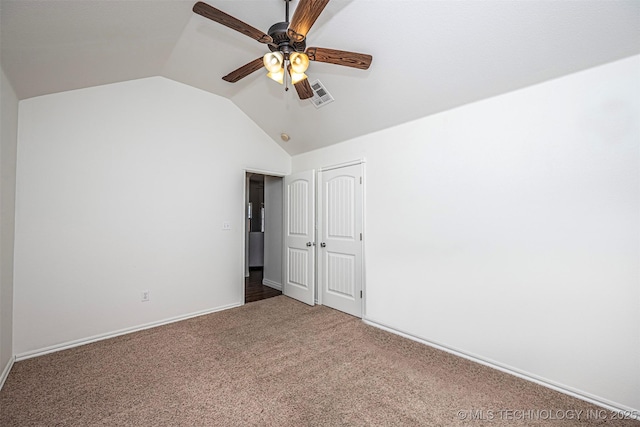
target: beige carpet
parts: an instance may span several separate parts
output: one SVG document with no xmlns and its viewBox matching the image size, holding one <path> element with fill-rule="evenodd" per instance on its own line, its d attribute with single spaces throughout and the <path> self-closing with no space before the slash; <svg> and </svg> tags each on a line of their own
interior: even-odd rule
<svg viewBox="0 0 640 427">
<path fill-rule="evenodd" d="M 281 295 L 235 309 L 196 318 L 16 363 L 0 395 L 0 426 L 206 426 L 266 425 L 275 426 L 403 425 L 438 426 L 527 426 L 640 425 L 638 421 L 613 420 L 610 412 L 537 385 L 368 326 L 357 319 L 322 306 L 308 307 Z"/>
</svg>

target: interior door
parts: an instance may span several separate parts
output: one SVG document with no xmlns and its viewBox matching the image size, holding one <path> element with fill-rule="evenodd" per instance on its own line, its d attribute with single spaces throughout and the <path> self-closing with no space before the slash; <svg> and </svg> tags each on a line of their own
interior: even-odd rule
<svg viewBox="0 0 640 427">
<path fill-rule="evenodd" d="M 319 267 L 318 274 L 321 292 L 322 304 L 358 317 L 362 317 L 362 276 L 362 249 L 363 217 L 362 164 L 322 171 L 319 201 L 320 222 L 319 235 L 320 246 Z"/>
<path fill-rule="evenodd" d="M 307 304 L 314 305 L 315 299 L 315 184 L 314 177 L 315 173 L 313 170 L 290 175 L 285 177 L 284 222 L 285 226 L 284 281 L 284 294 Z"/>
</svg>

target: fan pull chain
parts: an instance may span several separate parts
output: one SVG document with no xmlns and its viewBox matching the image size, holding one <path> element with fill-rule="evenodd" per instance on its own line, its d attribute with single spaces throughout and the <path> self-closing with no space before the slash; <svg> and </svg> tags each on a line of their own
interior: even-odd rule
<svg viewBox="0 0 640 427">
<path fill-rule="evenodd" d="M 285 92 L 289 91 L 287 76 L 289 74 L 288 69 L 288 62 L 286 59 L 284 62 L 284 68 L 285 72 L 284 73 L 284 78 Z"/>
</svg>

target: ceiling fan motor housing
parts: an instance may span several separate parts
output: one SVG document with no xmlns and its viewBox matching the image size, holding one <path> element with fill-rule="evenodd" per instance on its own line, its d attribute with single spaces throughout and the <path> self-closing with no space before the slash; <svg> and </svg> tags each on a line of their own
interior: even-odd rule
<svg viewBox="0 0 640 427">
<path fill-rule="evenodd" d="M 272 37 L 273 43 L 268 45 L 271 51 L 279 51 L 283 53 L 285 59 L 289 59 L 289 54 L 293 52 L 303 52 L 306 48 L 306 41 L 304 40 L 300 42 L 295 42 L 290 39 L 287 33 L 289 26 L 289 22 L 280 22 L 271 26 L 268 31 L 268 35 Z"/>
</svg>

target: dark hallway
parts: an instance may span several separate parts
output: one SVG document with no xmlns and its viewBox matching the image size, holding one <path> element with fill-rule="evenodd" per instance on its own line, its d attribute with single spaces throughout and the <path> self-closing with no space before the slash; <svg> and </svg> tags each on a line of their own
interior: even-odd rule
<svg viewBox="0 0 640 427">
<path fill-rule="evenodd" d="M 263 276 L 263 268 L 250 268 L 250 276 L 245 278 L 245 303 L 253 302 L 277 296 L 282 294 L 283 292 L 262 284 Z"/>
</svg>

